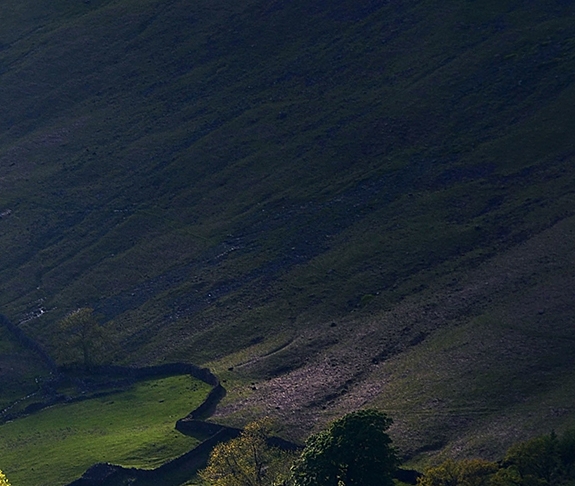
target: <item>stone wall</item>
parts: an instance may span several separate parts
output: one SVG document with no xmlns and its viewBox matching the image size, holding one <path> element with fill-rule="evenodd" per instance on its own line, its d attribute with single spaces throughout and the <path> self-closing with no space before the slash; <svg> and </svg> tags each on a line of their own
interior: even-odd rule
<svg viewBox="0 0 575 486">
<path fill-rule="evenodd" d="M 6 327 L 15 337 L 19 341 L 21 345 L 29 349 L 41 357 L 41 358 L 52 372 L 57 372 L 57 366 L 55 362 L 43 348 L 34 340 L 25 334 L 19 327 L 14 324 L 4 315 L 0 314 L 0 324 Z"/>
</svg>

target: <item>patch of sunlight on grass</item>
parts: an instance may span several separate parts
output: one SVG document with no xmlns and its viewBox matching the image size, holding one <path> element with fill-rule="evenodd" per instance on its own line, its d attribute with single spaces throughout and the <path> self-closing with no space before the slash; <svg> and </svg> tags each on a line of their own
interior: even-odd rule
<svg viewBox="0 0 575 486">
<path fill-rule="evenodd" d="M 14 484 L 21 486 L 63 485 L 78 477 L 90 466 L 99 462 L 108 462 L 132 467 L 154 468 L 186 452 L 198 444 L 198 440 L 175 431 L 175 421 L 185 416 L 202 402 L 210 390 L 210 386 L 187 375 L 169 377 L 139 382 L 127 391 L 103 397 L 70 404 L 56 406 L 0 426 L 0 455 L 3 469 Z"/>
</svg>

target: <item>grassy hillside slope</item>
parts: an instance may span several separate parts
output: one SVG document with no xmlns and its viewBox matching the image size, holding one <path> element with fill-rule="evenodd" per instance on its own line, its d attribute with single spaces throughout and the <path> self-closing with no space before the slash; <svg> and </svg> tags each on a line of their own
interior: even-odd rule
<svg viewBox="0 0 575 486">
<path fill-rule="evenodd" d="M 300 1 L 158 0 L 26 1 L 6 0 L 0 8 L 0 253 L 0 303 L 3 312 L 56 356 L 59 350 L 55 323 L 74 307 L 94 306 L 110 338 L 108 361 L 139 364 L 176 360 L 211 364 L 226 377 L 230 393 L 220 419 L 235 422 L 270 409 L 284 419 L 287 434 L 299 438 L 337 413 L 369 403 L 390 410 L 397 420 L 397 436 L 407 454 L 450 446 L 464 454 L 474 443 L 468 438 L 487 434 L 480 446 L 496 452 L 521 431 L 506 432 L 500 422 L 530 432 L 565 426 L 573 420 L 571 379 L 575 364 L 569 352 L 573 335 L 571 295 L 574 163 L 575 37 L 572 5 L 562 1 L 442 1 Z"/>
</svg>

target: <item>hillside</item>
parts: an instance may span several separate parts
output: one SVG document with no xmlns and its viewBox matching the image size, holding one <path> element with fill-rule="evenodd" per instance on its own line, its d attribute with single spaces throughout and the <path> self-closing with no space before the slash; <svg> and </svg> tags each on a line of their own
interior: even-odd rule
<svg viewBox="0 0 575 486">
<path fill-rule="evenodd" d="M 408 457 L 435 450 L 462 456 L 479 450 L 492 457 L 520 438 L 574 424 L 573 289 L 575 40 L 574 7 L 565 1 L 495 2 L 405 0 L 399 3 L 372 0 L 304 1 L 222 0 L 4 0 L 0 9 L 0 311 L 57 359 L 61 346 L 56 324 L 68 312 L 84 305 L 96 309 L 109 340 L 106 361 L 142 365 L 183 360 L 214 368 L 230 391 L 217 419 L 234 425 L 269 411 L 281 419 L 286 437 L 297 439 L 346 410 L 370 404 L 388 411 L 396 419 L 395 437 Z M 39 371 L 13 364 L 25 395 Z M 0 334 L 14 362 L 30 364 L 24 349 Z"/>
</svg>

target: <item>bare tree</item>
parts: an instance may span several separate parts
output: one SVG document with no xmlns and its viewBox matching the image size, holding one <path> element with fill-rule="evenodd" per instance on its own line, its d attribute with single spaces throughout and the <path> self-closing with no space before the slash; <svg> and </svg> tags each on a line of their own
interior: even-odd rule
<svg viewBox="0 0 575 486">
<path fill-rule="evenodd" d="M 61 336 L 60 347 L 60 358 L 65 362 L 81 362 L 87 369 L 98 363 L 102 355 L 105 341 L 103 329 L 95 316 L 92 308 L 79 308 L 68 315 L 60 321 L 59 328 Z"/>
</svg>

